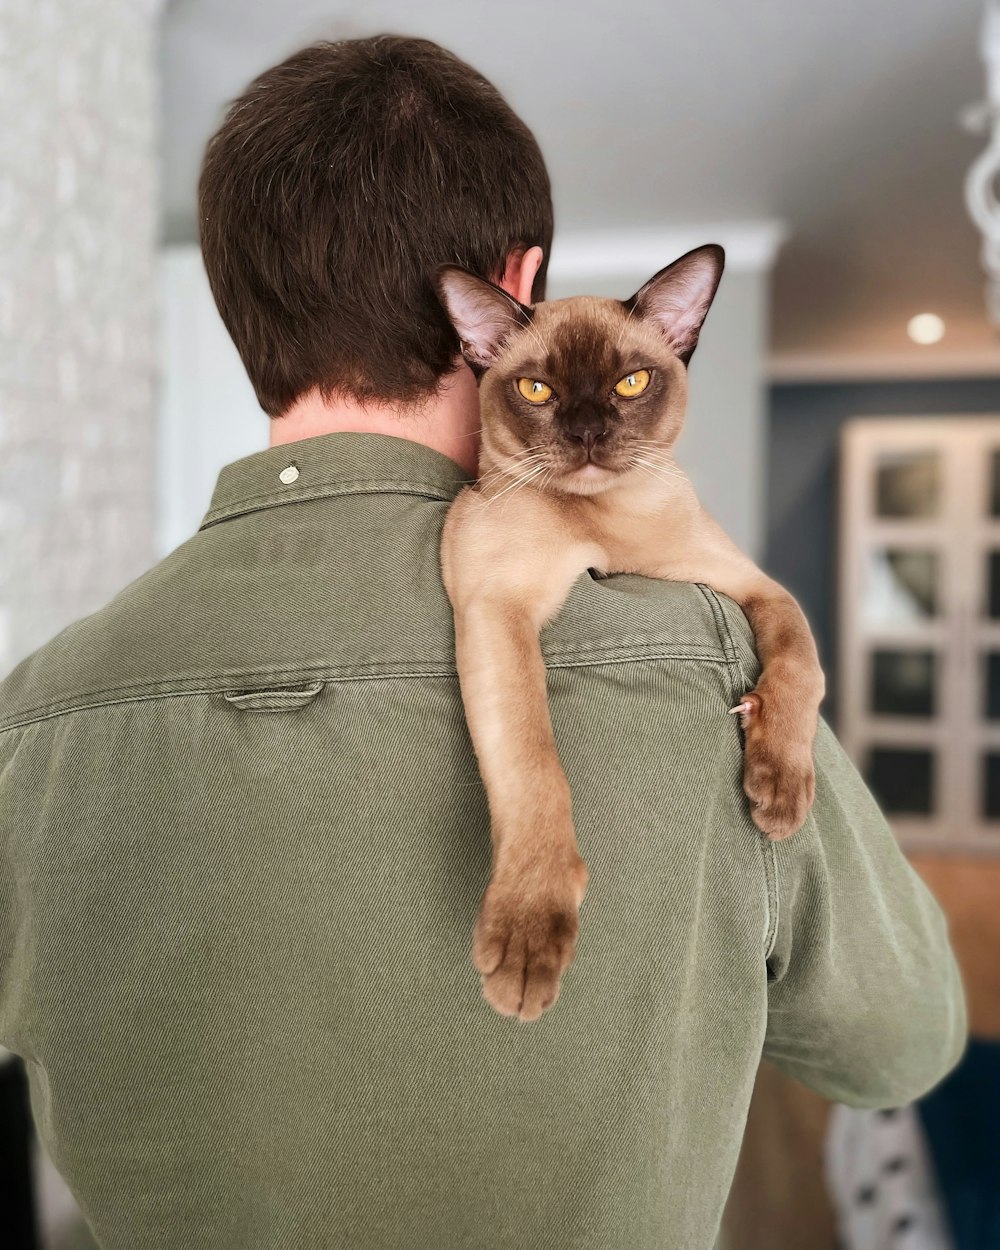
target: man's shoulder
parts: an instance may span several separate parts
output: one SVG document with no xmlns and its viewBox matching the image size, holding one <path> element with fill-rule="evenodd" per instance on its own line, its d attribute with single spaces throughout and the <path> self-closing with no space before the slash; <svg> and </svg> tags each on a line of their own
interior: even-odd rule
<svg viewBox="0 0 1000 1250">
<path fill-rule="evenodd" d="M 102 609 L 72 625 L 19 665 L 0 687 L 0 731 L 82 708 L 189 693 L 209 693 L 259 683 L 288 686 L 311 679 L 454 676 L 453 623 L 434 555 L 410 551 L 404 575 L 392 552 L 363 550 L 335 543 L 304 544 L 309 558 L 295 559 L 280 532 L 246 541 L 235 528 L 219 527 L 202 531 L 130 585 Z M 543 651 L 549 667 L 572 668 L 602 663 L 676 660 L 752 664 L 752 641 L 744 618 L 734 604 L 704 587 L 622 575 L 603 579 L 580 577 L 558 618 L 542 634 Z"/>
<path fill-rule="evenodd" d="M 184 545 L 125 587 L 103 607 L 71 624 L 20 663 L 0 684 L 0 730 L 45 719 L 73 708 L 138 697 L 173 667 L 165 653 L 176 649 L 183 631 L 185 597 L 192 584 L 189 543 Z"/>
<path fill-rule="evenodd" d="M 703 585 L 655 580 L 633 575 L 617 575 L 606 578 L 584 577 L 577 582 L 563 610 L 542 637 L 547 664 L 599 662 L 603 660 L 704 660 L 752 666 L 754 662 L 753 640 L 747 621 L 735 603 Z"/>
</svg>

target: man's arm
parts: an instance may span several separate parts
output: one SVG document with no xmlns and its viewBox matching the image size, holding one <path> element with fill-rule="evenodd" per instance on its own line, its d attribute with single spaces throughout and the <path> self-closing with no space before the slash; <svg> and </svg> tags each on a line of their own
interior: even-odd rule
<svg viewBox="0 0 1000 1250">
<path fill-rule="evenodd" d="M 923 883 L 905 859 L 871 795 L 828 728 L 822 724 L 816 741 L 817 797 L 804 829 L 773 848 L 777 918 L 768 961 L 769 1003 L 764 1056 L 824 1096 L 853 1106 L 888 1107 L 913 1101 L 944 1077 L 959 1059 L 966 1037 L 965 1005 L 959 973 L 949 945 L 944 917 Z"/>
<path fill-rule="evenodd" d="M 0 1044 L 10 1044 L 10 1022 L 8 1011 L 11 996 L 10 967 L 14 952 L 14 943 L 17 920 L 15 909 L 16 895 L 12 864 L 13 816 L 9 782 L 13 766 L 16 742 L 21 736 L 18 731 L 0 732 Z M 0 706 L 2 708 L 4 688 L 0 683 Z"/>
</svg>

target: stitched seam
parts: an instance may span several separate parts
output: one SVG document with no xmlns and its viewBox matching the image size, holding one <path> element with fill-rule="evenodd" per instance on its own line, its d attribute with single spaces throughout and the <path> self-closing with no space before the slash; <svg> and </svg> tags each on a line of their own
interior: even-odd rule
<svg viewBox="0 0 1000 1250">
<path fill-rule="evenodd" d="M 745 691 L 745 687 L 741 689 L 736 688 L 746 682 L 746 677 L 743 672 L 724 610 L 714 590 L 702 584 L 697 584 L 697 588 L 702 594 L 708 604 L 711 611 L 732 683 L 730 692 L 738 699 Z"/>
<path fill-rule="evenodd" d="M 770 923 L 765 936 L 765 963 L 773 953 L 776 944 L 780 912 L 780 897 L 778 887 L 778 879 L 777 864 L 774 844 L 767 838 L 762 839 L 765 856 L 765 869 L 767 881 L 770 918 Z"/>
<path fill-rule="evenodd" d="M 247 683 L 283 672 L 296 675 L 287 685 L 310 680 L 322 680 L 323 684 L 347 684 L 352 682 L 422 678 L 457 678 L 455 667 L 390 670 L 387 665 L 378 669 L 367 672 L 354 668 L 334 669 L 264 669 L 247 672 L 225 674 L 229 681 L 214 685 L 173 683 L 169 689 L 127 687 L 83 697 L 81 701 L 46 705 L 8 722 L 0 723 L 0 735 L 73 712 L 174 697 L 220 695 L 233 691 L 231 679 L 237 676 Z M 664 652 L 638 656 L 596 657 L 588 661 L 560 663 L 547 660 L 546 668 L 581 668 L 675 660 L 698 663 L 727 664 L 716 654 L 694 657 Z"/>
<path fill-rule="evenodd" d="M 739 666 L 738 656 L 729 626 L 728 620 L 716 593 L 707 585 L 700 583 L 696 583 L 697 588 L 707 603 L 711 611 L 726 659 L 731 663 Z"/>
<path fill-rule="evenodd" d="M 272 491 L 244 497 L 232 504 L 210 509 L 199 528 L 204 529 L 221 521 L 273 506 L 308 501 L 314 499 L 372 493 L 389 493 L 420 496 L 449 501 L 454 500 L 455 492 L 440 484 L 424 483 L 403 483 L 393 480 L 360 478 L 340 480 L 336 483 L 325 484 L 291 493 L 278 491 Z"/>
<path fill-rule="evenodd" d="M 606 646 L 560 646 L 558 650 L 545 651 L 545 659 L 546 665 L 555 660 L 574 659 L 578 656 L 610 656 L 625 655 L 631 659 L 640 660 L 654 653 L 657 658 L 666 656 L 673 660 L 715 660 L 716 664 L 727 664 L 727 657 L 713 647 L 707 646 L 687 645 L 685 641 L 670 647 L 669 651 L 647 651 L 642 648 L 642 640 L 636 639 L 635 641 L 613 642 Z"/>
<path fill-rule="evenodd" d="M 281 665 L 223 670 L 210 677 L 175 677 L 168 682 L 152 683 L 143 682 L 86 691 L 74 697 L 57 700 L 33 707 L 19 716 L 0 723 L 0 730 L 25 722 L 25 717 L 38 717 L 54 711 L 105 701 L 104 695 L 123 696 L 140 695 L 154 697 L 203 689 L 224 689 L 225 682 L 252 681 L 261 678 L 286 676 L 290 679 L 281 684 L 294 685 L 297 679 L 290 675 L 304 674 L 300 682 L 321 673 L 328 674 L 328 679 L 359 677 L 455 675 L 456 667 L 398 664 L 374 665 L 331 665 L 304 667 L 300 665 Z M 568 648 L 546 654 L 547 667 L 573 667 L 583 657 L 598 663 L 652 660 L 684 660 L 725 663 L 717 651 L 687 651 L 681 648 L 635 652 L 634 648 L 611 646 L 605 648 L 576 649 Z"/>
<path fill-rule="evenodd" d="M 764 936 L 764 961 L 768 959 L 773 951 L 776 942 L 779 910 L 776 863 L 773 842 L 758 834 L 758 841 L 761 848 L 767 903 L 767 920 Z M 731 678 L 738 677 L 738 684 L 734 682 L 730 689 L 737 702 L 747 690 L 749 684 L 739 658 L 724 609 L 715 592 L 709 587 L 699 584 L 699 588 L 704 594 L 712 609 L 724 648 L 729 659 L 728 666 Z"/>
</svg>

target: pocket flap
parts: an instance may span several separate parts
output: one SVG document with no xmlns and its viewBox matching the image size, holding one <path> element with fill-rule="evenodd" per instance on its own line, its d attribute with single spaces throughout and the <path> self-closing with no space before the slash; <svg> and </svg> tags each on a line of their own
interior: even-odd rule
<svg viewBox="0 0 1000 1250">
<path fill-rule="evenodd" d="M 242 710 L 297 711 L 312 702 L 322 690 L 325 684 L 322 680 L 303 685 L 224 692 L 224 697 L 228 703 Z"/>
</svg>

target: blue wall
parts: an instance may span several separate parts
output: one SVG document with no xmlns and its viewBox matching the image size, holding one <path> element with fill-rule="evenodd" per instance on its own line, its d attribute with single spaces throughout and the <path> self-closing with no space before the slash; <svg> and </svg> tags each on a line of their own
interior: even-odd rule
<svg viewBox="0 0 1000 1250">
<path fill-rule="evenodd" d="M 929 381 L 776 385 L 771 388 L 768 442 L 765 568 L 797 596 L 815 631 L 828 681 L 827 715 L 836 720 L 836 615 L 839 434 L 845 421 L 856 416 L 887 416 L 1000 414 L 1000 379 L 957 379 Z"/>
</svg>

